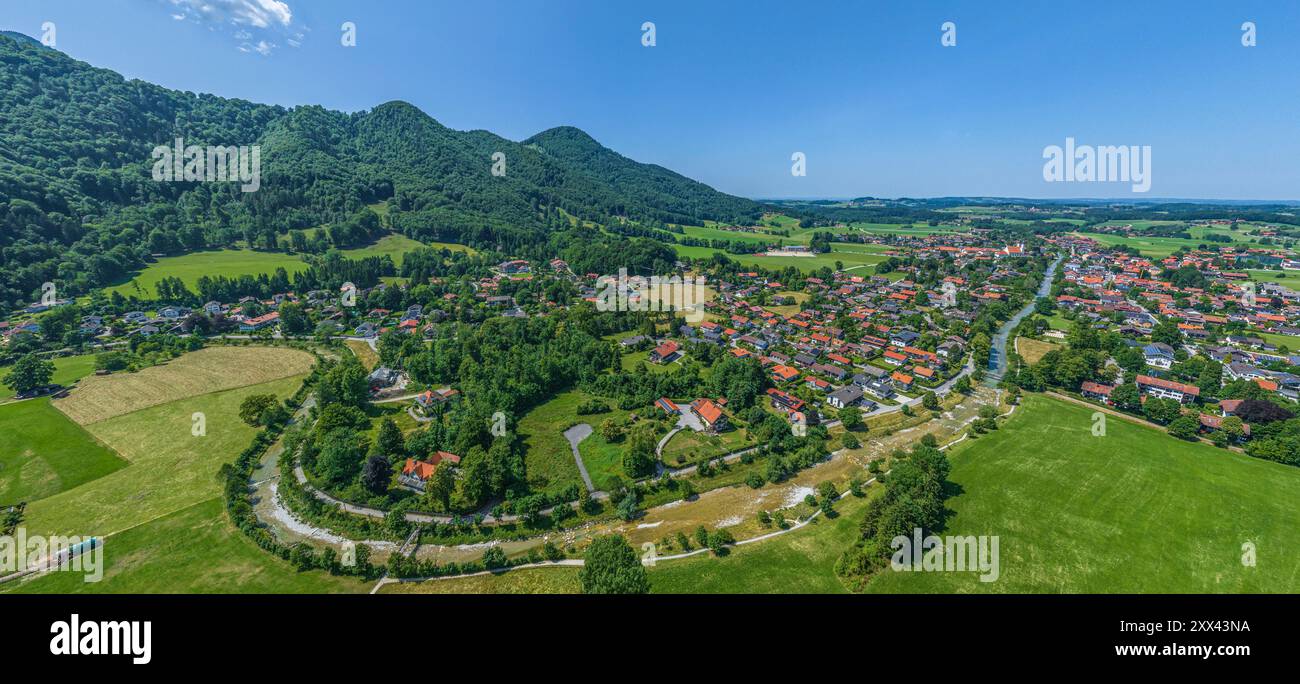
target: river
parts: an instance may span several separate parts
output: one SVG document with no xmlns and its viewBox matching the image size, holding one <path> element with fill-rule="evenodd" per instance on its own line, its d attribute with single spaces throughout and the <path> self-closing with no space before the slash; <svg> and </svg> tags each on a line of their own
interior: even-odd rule
<svg viewBox="0 0 1300 684">
<path fill-rule="evenodd" d="M 1050 292 L 1056 270 L 1064 258 L 1063 254 L 1050 264 L 1038 289 L 1035 299 L 1031 301 L 1015 315 L 1001 326 L 993 338 L 988 364 L 986 378 L 989 382 L 994 383 L 1003 376 L 1006 370 L 1007 357 L 1006 350 L 1010 333 L 1020 322 L 1034 310 L 1036 298 L 1047 296 Z"/>
</svg>

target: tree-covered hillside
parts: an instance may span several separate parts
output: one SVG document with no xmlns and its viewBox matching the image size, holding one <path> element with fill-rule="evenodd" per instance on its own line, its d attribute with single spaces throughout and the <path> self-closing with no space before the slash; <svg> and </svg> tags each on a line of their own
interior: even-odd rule
<svg viewBox="0 0 1300 684">
<path fill-rule="evenodd" d="M 0 35 L 0 312 L 33 300 L 46 280 L 58 283 L 62 294 L 75 294 L 125 278 L 152 255 L 237 245 L 275 249 L 289 231 L 355 220 L 365 206 L 387 201 L 389 226 L 417 239 L 464 243 L 481 249 L 535 256 L 613 252 L 627 254 L 633 246 L 607 233 L 570 228 L 570 216 L 601 224 L 618 224 L 622 218 L 647 223 L 752 222 L 762 213 L 760 204 L 720 193 L 660 167 L 636 163 L 606 149 L 575 128 L 552 129 L 520 144 L 484 131 L 453 131 L 406 102 L 392 102 L 353 115 L 308 105 L 291 109 L 167 89 L 84 64 L 17 33 Z M 151 176 L 154 146 L 171 145 L 178 136 L 188 145 L 261 145 L 261 183 L 258 192 L 241 192 L 237 183 L 155 182 Z M 672 258 L 669 251 L 640 245 L 651 261 Z M 492 174 L 493 154 L 505 154 L 505 175 Z"/>
</svg>

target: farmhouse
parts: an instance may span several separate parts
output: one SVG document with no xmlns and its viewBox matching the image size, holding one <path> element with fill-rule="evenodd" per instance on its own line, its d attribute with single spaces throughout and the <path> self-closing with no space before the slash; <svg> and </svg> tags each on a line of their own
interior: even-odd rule
<svg viewBox="0 0 1300 684">
<path fill-rule="evenodd" d="M 676 341 L 669 340 L 658 346 L 650 352 L 649 357 L 650 361 L 657 364 L 668 363 L 677 359 L 680 355 L 680 346 Z"/>
<path fill-rule="evenodd" d="M 240 324 L 240 330 L 243 332 L 248 332 L 260 330 L 277 323 L 279 319 L 279 312 L 272 312 L 253 318 L 247 319 Z"/>
<path fill-rule="evenodd" d="M 1198 398 L 1200 391 L 1199 387 L 1144 375 L 1138 375 L 1135 380 L 1139 390 L 1150 396 L 1174 399 L 1182 403 L 1189 403 Z"/>
<path fill-rule="evenodd" d="M 518 274 L 530 272 L 529 262 L 525 260 L 510 260 L 498 264 L 498 270 L 504 274 Z"/>
<path fill-rule="evenodd" d="M 458 390 L 447 388 L 435 390 L 428 390 L 415 396 L 414 401 L 416 406 L 421 412 L 426 414 L 435 407 L 446 403 L 459 396 Z"/>
<path fill-rule="evenodd" d="M 1084 397 L 1101 401 L 1108 404 L 1110 403 L 1110 395 L 1114 388 L 1113 386 L 1089 381 L 1085 381 L 1081 384 L 1080 391 Z"/>
<path fill-rule="evenodd" d="M 675 415 L 680 414 L 680 407 L 667 397 L 662 397 L 656 401 L 655 405 L 669 415 Z"/>
<path fill-rule="evenodd" d="M 772 403 L 775 408 L 784 412 L 801 411 L 804 405 L 803 401 L 785 392 L 773 388 L 769 388 L 766 393 L 771 397 Z"/>
<path fill-rule="evenodd" d="M 454 464 L 460 464 L 460 456 L 444 451 L 438 451 L 426 460 L 422 461 L 409 458 L 405 462 L 399 481 L 403 484 L 420 490 L 424 489 L 426 483 L 434 474 L 439 464 L 445 461 Z"/>
<path fill-rule="evenodd" d="M 727 418 L 719 406 L 709 399 L 701 398 L 691 402 L 690 409 L 700 420 L 708 431 L 716 433 L 725 429 L 727 425 Z"/>
</svg>

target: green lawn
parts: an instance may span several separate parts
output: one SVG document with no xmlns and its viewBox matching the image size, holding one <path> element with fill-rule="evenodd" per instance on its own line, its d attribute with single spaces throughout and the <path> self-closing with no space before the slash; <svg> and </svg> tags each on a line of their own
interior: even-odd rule
<svg viewBox="0 0 1300 684">
<path fill-rule="evenodd" d="M 226 249 L 222 250 L 196 252 L 180 256 L 160 258 L 129 281 L 106 289 L 107 293 L 119 292 L 124 296 L 134 295 L 142 299 L 154 298 L 154 288 L 159 280 L 165 277 L 179 277 L 192 291 L 201 275 L 215 276 L 220 274 L 232 279 L 244 275 L 272 274 L 279 267 L 283 267 L 289 274 L 304 270 L 307 265 L 299 256 L 280 252 Z"/>
<path fill-rule="evenodd" d="M 251 441 L 256 431 L 238 419 L 238 404 L 249 394 L 272 393 L 285 399 L 301 385 L 300 376 L 167 402 L 88 425 L 91 434 L 125 458 L 130 465 L 76 487 L 32 503 L 27 507 L 25 524 L 31 533 L 105 536 L 176 511 L 218 495 L 221 489 L 216 474 L 221 464 L 231 462 Z M 206 424 L 206 436 L 192 436 L 193 413 L 203 413 Z"/>
<path fill-rule="evenodd" d="M 940 233 L 957 232 L 968 232 L 964 229 L 960 229 L 952 226 L 938 226 L 932 227 L 926 224 L 913 224 L 909 227 L 902 224 L 855 223 L 851 225 L 853 229 L 871 233 L 916 236 L 926 236 Z"/>
<path fill-rule="evenodd" d="M 839 514 L 833 519 L 820 516 L 803 528 L 764 541 L 733 547 L 725 557 L 704 554 L 684 559 L 660 561 L 648 571 L 652 592 L 690 594 L 761 593 L 846 593 L 846 589 L 834 572 L 834 565 L 843 551 L 852 545 L 868 499 L 845 497 L 835 506 Z M 554 567 L 511 571 L 503 574 L 385 586 L 382 593 L 575 593 L 580 591 L 577 567 Z"/>
<path fill-rule="evenodd" d="M 49 397 L 0 405 L 0 468 L 0 504 L 13 504 L 23 501 L 31 502 L 78 486 L 104 476 L 126 466 L 127 462 L 95 439 L 84 429 L 52 406 Z"/>
<path fill-rule="evenodd" d="M 847 593 L 846 589 L 834 571 L 834 565 L 844 550 L 852 545 L 865 508 L 866 498 L 845 497 L 836 506 L 838 514 L 833 520 L 820 515 L 803 528 L 775 538 L 732 548 L 726 557 L 717 557 L 707 554 L 679 560 L 661 561 L 649 573 L 653 593 L 694 593 L 713 594 L 736 593 Z"/>
<path fill-rule="evenodd" d="M 1136 248 L 1143 255 L 1150 258 L 1161 259 L 1170 255 L 1182 247 L 1194 249 L 1203 244 L 1225 246 L 1230 244 L 1258 246 L 1255 240 L 1246 238 L 1240 231 L 1231 234 L 1235 239 L 1233 243 L 1218 243 L 1208 242 L 1203 239 L 1192 239 L 1165 237 L 1155 237 L 1129 236 L 1111 233 L 1079 232 L 1074 235 L 1090 238 L 1106 246 L 1124 245 Z M 1135 229 L 1143 222 L 1133 222 Z"/>
<path fill-rule="evenodd" d="M 888 258 L 878 253 L 878 246 L 862 244 L 834 243 L 832 252 L 818 254 L 808 257 L 774 256 L 747 254 L 726 254 L 729 258 L 743 265 L 756 266 L 772 269 L 780 269 L 791 265 L 805 272 L 811 272 L 824 267 L 835 268 L 836 262 L 841 262 L 846 270 L 850 269 L 863 275 L 870 275 L 875 271 L 870 267 Z M 672 245 L 678 255 L 699 259 L 710 259 L 713 253 L 721 251 L 708 247 L 695 247 L 679 245 Z M 855 251 L 837 251 L 841 249 Z"/>
<path fill-rule="evenodd" d="M 86 593 L 354 593 L 368 591 L 373 583 L 352 578 L 335 577 L 321 571 L 298 572 L 288 563 L 262 550 L 229 523 L 219 498 L 213 498 L 192 505 L 157 519 L 109 537 L 104 544 L 104 575 L 101 582 L 86 583 L 82 574 L 68 572 L 50 573 L 28 580 L 0 585 L 0 592 L 53 594 Z"/>
<path fill-rule="evenodd" d="M 95 368 L 95 354 L 59 357 L 52 360 L 55 370 L 51 379 L 52 383 L 67 386 L 94 372 Z M 0 401 L 14 397 L 16 392 L 0 383 Z M 11 370 L 7 367 L 0 370 L 0 380 L 6 377 Z"/>
<path fill-rule="evenodd" d="M 746 428 L 733 429 L 714 435 L 694 431 L 689 428 L 678 433 L 664 446 L 662 460 L 670 467 L 697 462 L 705 458 L 711 458 L 738 450 L 746 446 L 750 442 Z M 686 460 L 679 463 L 678 456 L 684 456 Z"/>
<path fill-rule="evenodd" d="M 520 569 L 496 575 L 487 575 L 421 582 L 388 584 L 380 590 L 380 594 L 574 594 L 582 592 L 578 574 L 581 568 L 572 566 L 554 566 L 556 567 Z"/>
<path fill-rule="evenodd" d="M 525 441 L 525 460 L 529 483 L 533 488 L 550 492 L 558 492 L 571 484 L 584 486 L 567 441 L 562 434 L 570 425 L 580 422 L 586 422 L 596 428 L 604 416 L 576 416 L 576 406 L 591 397 L 576 390 L 559 395 L 555 398 L 535 408 L 519 420 L 518 428 Z"/>
<path fill-rule="evenodd" d="M 630 479 L 623 468 L 622 461 L 626 442 L 620 443 L 609 443 L 599 433 L 599 423 L 611 416 L 622 416 L 627 412 L 612 412 L 610 413 L 586 417 L 594 420 L 586 421 L 593 426 L 593 433 L 580 443 L 579 450 L 589 474 L 597 489 L 604 489 L 611 478 L 616 476 L 624 480 Z"/>
<path fill-rule="evenodd" d="M 1293 289 L 1300 286 L 1300 272 L 1283 270 L 1253 269 L 1245 269 L 1245 272 L 1249 274 L 1252 280 L 1260 282 L 1272 282 L 1279 283 Z"/>
<path fill-rule="evenodd" d="M 395 265 L 400 269 L 405 253 L 417 249 L 425 247 L 424 244 L 400 234 L 394 233 L 384 236 L 374 243 L 364 247 L 342 251 L 343 255 L 350 259 L 357 259 L 389 255 Z"/>
<path fill-rule="evenodd" d="M 948 502 L 954 512 L 945 534 L 999 536 L 1001 579 L 982 584 L 973 573 L 904 573 L 887 571 L 872 580 L 868 591 L 922 593 L 975 592 L 1188 592 L 1295 592 L 1300 590 L 1300 547 L 1294 540 L 1300 525 L 1300 470 L 1199 444 L 1179 441 L 1159 431 L 1112 418 L 1107 421 L 1105 437 L 1092 436 L 1092 410 L 1039 396 L 1028 396 L 1013 418 L 996 432 L 953 449 L 951 478 L 963 491 Z M 1256 545 L 1257 567 L 1244 567 L 1240 559 L 1246 542 Z"/>
<path fill-rule="evenodd" d="M 1253 337 L 1258 337 L 1280 348 L 1284 347 L 1289 351 L 1293 352 L 1300 349 L 1300 337 L 1280 334 L 1255 330 L 1248 330 L 1242 334 Z"/>
</svg>

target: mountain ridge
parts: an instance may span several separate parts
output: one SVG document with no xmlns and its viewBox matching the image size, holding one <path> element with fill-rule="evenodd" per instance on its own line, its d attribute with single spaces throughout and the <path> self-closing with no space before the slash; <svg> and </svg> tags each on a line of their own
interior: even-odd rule
<svg viewBox="0 0 1300 684">
<path fill-rule="evenodd" d="M 313 105 L 286 107 L 166 88 L 80 61 L 22 35 L 6 33 L 0 41 L 0 167 L 0 310 L 31 300 L 45 281 L 56 281 L 75 294 L 124 278 L 155 254 L 234 246 L 276 248 L 290 231 L 347 221 L 370 205 L 387 202 L 391 228 L 418 240 L 462 243 L 478 248 L 540 258 L 562 249 L 549 236 L 571 230 L 570 217 L 617 227 L 630 219 L 651 230 L 666 223 L 749 222 L 761 217 L 765 205 L 724 193 L 662 167 L 634 161 L 604 146 L 575 126 L 557 127 L 517 142 L 484 130 L 455 131 L 404 99 L 391 100 L 352 114 Z M 181 137 L 187 145 L 260 145 L 262 169 L 260 191 L 242 194 L 233 183 L 153 182 L 151 150 Z M 505 175 L 493 174 L 494 153 L 505 154 Z M 566 237 L 594 241 L 602 234 Z"/>
</svg>

